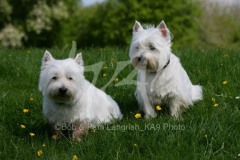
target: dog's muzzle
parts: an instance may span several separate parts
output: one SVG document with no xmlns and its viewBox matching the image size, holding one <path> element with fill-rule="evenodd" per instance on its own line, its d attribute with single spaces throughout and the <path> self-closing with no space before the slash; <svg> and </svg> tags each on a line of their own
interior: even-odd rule
<svg viewBox="0 0 240 160">
<path fill-rule="evenodd" d="M 142 69 L 146 68 L 147 64 L 147 59 L 144 57 L 142 56 L 138 56 L 140 57 L 135 57 L 132 62 L 134 67 L 140 68 L 144 68 Z"/>
<path fill-rule="evenodd" d="M 50 91 L 49 97 L 55 101 L 57 103 L 68 103 L 72 101 L 74 99 L 73 94 L 67 87 L 63 86 L 59 88 L 58 88 L 55 90 L 51 92 Z"/>
<path fill-rule="evenodd" d="M 62 87 L 58 89 L 59 95 L 59 96 L 64 97 L 68 94 L 67 93 L 68 89 L 66 87 Z"/>
<path fill-rule="evenodd" d="M 156 61 L 152 59 L 149 59 L 143 56 L 137 56 L 139 57 L 135 57 L 132 61 L 133 66 L 138 68 L 141 69 L 146 69 L 150 71 L 154 71 L 158 69 L 157 68 L 158 66 Z"/>
</svg>

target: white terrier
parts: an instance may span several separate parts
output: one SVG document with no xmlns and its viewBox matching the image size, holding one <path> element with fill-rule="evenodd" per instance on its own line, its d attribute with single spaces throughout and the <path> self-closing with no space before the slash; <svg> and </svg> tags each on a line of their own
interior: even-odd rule
<svg viewBox="0 0 240 160">
<path fill-rule="evenodd" d="M 171 51 L 171 34 L 163 20 L 157 27 L 150 26 L 143 28 L 140 23 L 136 21 L 133 27 L 133 35 L 131 43 L 129 56 L 134 67 L 138 67 L 138 72 L 136 98 L 138 102 L 140 107 L 144 110 L 146 118 L 153 118 L 157 116 L 153 107 L 156 105 L 161 105 L 169 107 L 170 115 L 178 119 L 182 112 L 196 101 L 202 99 L 202 90 L 201 86 L 192 84 L 186 72 L 182 66 L 179 60 Z"/>
<path fill-rule="evenodd" d="M 63 60 L 55 60 L 48 51 L 46 51 L 42 60 L 41 73 L 40 75 L 39 88 L 43 95 L 43 111 L 44 115 L 48 120 L 49 122 L 54 128 L 58 137 L 62 136 L 62 131 L 68 129 L 72 131 L 72 137 L 80 141 L 81 136 L 88 132 L 88 128 L 95 127 L 104 123 L 107 123 L 114 119 L 121 119 L 122 115 L 118 106 L 116 102 L 109 96 L 86 80 L 83 74 L 84 72 L 83 62 L 81 53 L 77 55 L 75 59 L 70 58 Z"/>
</svg>

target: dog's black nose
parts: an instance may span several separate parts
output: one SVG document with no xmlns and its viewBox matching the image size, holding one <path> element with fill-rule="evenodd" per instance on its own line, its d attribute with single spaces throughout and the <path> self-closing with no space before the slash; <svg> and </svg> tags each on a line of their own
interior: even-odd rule
<svg viewBox="0 0 240 160">
<path fill-rule="evenodd" d="M 63 95 L 65 95 L 67 91 L 67 88 L 63 87 L 59 88 L 59 93 Z"/>
<path fill-rule="evenodd" d="M 138 57 L 138 62 L 140 62 L 142 58 L 142 56 L 140 57 Z"/>
</svg>

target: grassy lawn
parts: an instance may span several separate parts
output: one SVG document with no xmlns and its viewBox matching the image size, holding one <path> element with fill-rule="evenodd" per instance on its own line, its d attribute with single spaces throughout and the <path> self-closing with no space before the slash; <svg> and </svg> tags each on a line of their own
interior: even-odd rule
<svg viewBox="0 0 240 160">
<path fill-rule="evenodd" d="M 125 85 L 116 87 L 115 84 L 119 83 L 133 71 L 132 65 L 127 65 L 117 76 L 118 82 L 114 81 L 108 85 L 105 91 L 116 100 L 120 107 L 124 115 L 123 120 L 107 126 L 92 131 L 80 142 L 74 142 L 69 139 L 53 140 L 50 128 L 42 115 L 42 97 L 38 89 L 38 80 L 40 71 L 41 59 L 45 50 L 43 49 L 21 49 L 17 50 L 5 49 L 0 49 L 0 159 L 67 159 L 71 160 L 75 154 L 80 159 L 187 159 L 240 159 L 240 99 L 236 98 L 240 96 L 240 51 L 234 50 L 217 49 L 207 50 L 179 50 L 175 51 L 177 56 L 179 56 L 183 65 L 194 84 L 201 84 L 203 87 L 204 97 L 203 101 L 195 103 L 193 107 L 183 114 L 183 119 L 179 121 L 173 120 L 170 116 L 159 111 L 157 119 L 147 120 L 142 118 L 136 119 L 134 115 L 139 112 L 138 106 L 134 96 L 135 85 Z M 103 61 L 105 67 L 101 70 L 96 82 L 96 86 L 100 88 L 109 82 L 117 67 L 117 62 L 125 61 L 129 59 L 127 49 L 115 48 L 93 48 L 81 50 L 86 67 L 87 66 Z M 48 49 L 55 58 L 66 58 L 69 52 L 69 48 L 63 49 Z M 92 81 L 94 77 L 93 72 L 86 72 L 85 75 L 88 80 Z M 36 153 L 40 150 L 44 153 L 40 156 Z M 29 109 L 25 114 L 22 109 Z M 33 133 L 36 135 L 31 137 L 29 133 Z"/>
</svg>

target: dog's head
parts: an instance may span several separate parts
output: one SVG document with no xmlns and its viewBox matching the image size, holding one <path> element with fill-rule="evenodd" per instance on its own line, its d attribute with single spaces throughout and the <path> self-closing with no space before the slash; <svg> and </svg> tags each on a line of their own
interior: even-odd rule
<svg viewBox="0 0 240 160">
<path fill-rule="evenodd" d="M 138 68 L 139 69 L 143 69 L 152 72 L 158 71 L 160 69 L 164 68 L 164 67 L 168 62 L 170 57 L 171 51 L 171 34 L 164 21 L 160 21 L 162 22 L 156 27 L 150 26 L 145 27 L 147 28 L 143 28 L 140 23 L 136 21 L 133 27 L 133 35 L 131 43 L 129 55 L 133 66 Z"/>
<path fill-rule="evenodd" d="M 82 56 L 81 53 L 77 55 L 75 59 L 67 58 L 69 59 L 61 60 L 55 60 L 52 56 L 48 51 L 46 51 L 43 57 L 42 62 L 40 78 L 39 85 L 39 90 L 42 92 L 43 96 L 47 96 L 53 100 L 57 103 L 70 103 L 74 101 L 76 96 L 77 96 L 78 92 L 81 88 L 81 83 L 84 78 L 83 73 L 84 72 Z"/>
</svg>

